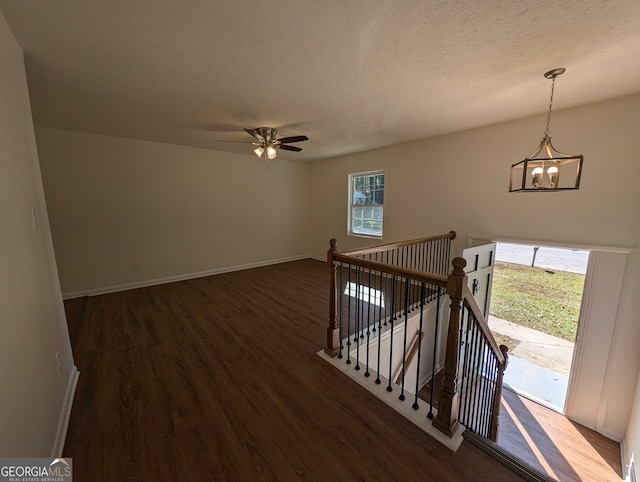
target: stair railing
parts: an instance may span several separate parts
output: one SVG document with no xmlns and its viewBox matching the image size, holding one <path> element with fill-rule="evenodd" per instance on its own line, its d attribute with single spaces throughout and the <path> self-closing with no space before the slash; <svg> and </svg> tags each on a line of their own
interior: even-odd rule
<svg viewBox="0 0 640 482">
<path fill-rule="evenodd" d="M 456 236 L 454 231 L 443 235 L 343 252 L 338 252 L 335 239 L 331 239 L 327 257 L 330 269 L 330 312 L 325 352 L 332 357 L 346 358 L 345 363 L 354 363 L 357 371 L 364 365 L 364 377 L 370 377 L 372 370 L 376 375 L 375 383 L 381 383 L 381 374 L 386 373 L 388 380 L 387 391 L 392 391 L 392 373 L 401 373 L 400 401 L 405 399 L 405 378 L 411 365 L 415 382 L 413 409 L 418 409 L 418 393 L 426 375 L 435 381 L 436 371 L 442 371 L 442 384 L 438 394 L 434 394 L 435 383 L 431 383 L 429 418 L 437 429 L 450 436 L 455 433 L 459 424 L 485 437 L 496 441 L 503 375 L 506 364 L 506 347 L 498 346 L 466 284 L 468 279 L 464 273 L 466 262 L 462 257 L 453 259 L 453 271 L 447 275 L 450 256 L 450 242 Z M 428 331 L 430 342 L 423 346 L 421 336 L 418 340 L 417 363 L 407 363 L 407 334 L 412 310 L 420 322 L 415 321 L 412 330 Z M 448 322 L 445 340 L 441 331 L 440 309 L 445 290 L 450 299 Z M 389 358 L 381 363 L 382 334 L 388 332 Z M 392 367 L 393 347 L 402 351 L 401 367 Z M 438 306 L 431 320 L 425 320 L 428 303 Z M 432 358 L 430 366 L 420 361 L 421 355 Z M 434 401 L 437 408 L 437 416 L 433 419 Z"/>
</svg>

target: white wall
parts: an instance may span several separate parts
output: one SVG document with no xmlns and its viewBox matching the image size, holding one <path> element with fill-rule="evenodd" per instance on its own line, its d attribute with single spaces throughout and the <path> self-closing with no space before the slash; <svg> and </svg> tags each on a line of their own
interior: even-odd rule
<svg viewBox="0 0 640 482">
<path fill-rule="evenodd" d="M 384 242 L 413 238 L 456 230 L 459 235 L 454 248 L 462 248 L 469 233 L 505 239 L 514 238 L 548 241 L 552 244 L 582 244 L 638 248 L 640 244 L 640 135 L 640 94 L 625 97 L 552 113 L 551 129 L 555 146 L 563 152 L 582 153 L 585 157 L 581 188 L 577 191 L 549 193 L 508 193 L 510 166 L 533 152 L 544 130 L 545 116 L 539 116 L 352 155 L 312 164 L 312 212 L 314 223 L 311 253 L 324 255 L 331 237 L 337 238 L 339 250 L 378 243 L 346 236 L 347 210 L 347 174 L 383 168 L 386 172 Z M 626 433 L 640 362 L 640 322 L 640 257 L 634 251 L 628 258 L 625 274 L 625 284 L 618 307 L 609 359 L 605 360 L 608 398 L 603 432 L 621 438 Z"/>
<path fill-rule="evenodd" d="M 623 445 L 623 461 L 627 466 L 633 458 L 636 468 L 636 478 L 637 480 L 638 471 L 637 467 L 640 462 L 640 376 L 636 386 L 635 397 L 636 403 L 635 401 L 632 411 L 626 436 Z M 628 469 L 623 467 L 623 476 L 628 476 Z M 632 480 L 630 477 L 624 480 Z"/>
<path fill-rule="evenodd" d="M 263 161 L 252 155 L 243 155 L 144 141 L 79 133 L 38 127 L 36 132 L 45 189 L 64 296 L 149 284 L 159 280 L 187 278 L 195 274 L 307 255 L 309 195 L 308 165 L 276 158 L 265 171 Z"/>
<path fill-rule="evenodd" d="M 54 258 L 33 130 L 22 52 L 0 13 L 0 310 L 0 338 L 3 344 L 0 353 L 0 457 L 48 457 L 60 449 L 65 427 L 65 397 L 76 372 L 73 361 Z M 55 353 L 60 352 L 62 371 L 58 373 Z M 37 222 L 34 227 L 32 208 Z"/>
</svg>

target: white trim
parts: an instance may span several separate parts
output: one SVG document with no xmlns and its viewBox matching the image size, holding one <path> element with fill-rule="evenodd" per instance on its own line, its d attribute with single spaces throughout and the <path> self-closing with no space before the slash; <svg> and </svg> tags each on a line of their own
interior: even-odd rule
<svg viewBox="0 0 640 482">
<path fill-rule="evenodd" d="M 312 259 L 320 261 L 327 262 L 327 259 L 325 255 L 325 257 L 317 255 L 308 255 L 307 257 Z"/>
<path fill-rule="evenodd" d="M 622 444 L 624 437 L 620 434 L 614 432 L 610 430 L 602 428 L 602 429 L 598 430 L 599 433 L 604 436 L 612 440 L 621 444 Z M 622 450 L 621 453 L 622 455 Z M 624 464 L 623 467 L 624 469 Z"/>
<path fill-rule="evenodd" d="M 63 293 L 63 300 L 85 296 L 92 296 L 116 292 L 174 282 L 187 280 L 231 272 L 238 271 L 282 263 L 310 258 L 318 259 L 325 262 L 327 260 L 310 255 L 299 255 L 290 257 L 232 266 L 168 277 L 141 281 L 137 282 L 79 291 Z"/>
<path fill-rule="evenodd" d="M 621 464 L 622 470 L 623 482 L 631 482 L 636 480 L 636 476 L 635 472 L 631 477 L 631 472 L 632 468 L 635 468 L 635 453 L 629 454 L 628 453 L 626 441 L 626 437 L 620 442 L 621 448 Z"/>
<path fill-rule="evenodd" d="M 374 384 L 375 371 L 371 372 L 371 377 L 366 378 L 362 375 L 362 371 L 355 371 L 355 364 L 348 365 L 341 359 L 331 357 L 322 350 L 316 354 L 344 373 L 385 403 L 452 451 L 456 452 L 463 440 L 462 434 L 465 430 L 464 426 L 460 423 L 451 438 L 441 432 L 433 426 L 431 420 L 427 419 L 428 405 L 425 401 L 418 410 L 414 410 L 410 401 L 406 400 L 403 402 L 398 399 L 397 392 L 387 392 L 386 387 L 389 381 L 381 375 L 382 384 Z M 437 413 L 436 408 L 433 412 Z"/>
<path fill-rule="evenodd" d="M 637 248 L 626 247 L 604 246 L 599 245 L 585 244 L 566 242 L 514 238 L 499 236 L 473 235 L 467 235 L 467 247 L 473 247 L 472 240 L 479 240 L 493 242 L 517 244 L 541 246 L 564 248 L 568 248 L 587 251 L 597 250 L 598 251 L 621 253 L 627 254 L 635 250 Z"/>
<path fill-rule="evenodd" d="M 347 236 L 368 239 L 375 239 L 382 240 L 384 235 L 384 200 L 382 205 L 383 211 L 383 227 L 381 236 L 361 233 L 354 233 L 352 229 L 352 210 L 353 206 L 352 202 L 353 192 L 353 181 L 354 177 L 360 177 L 377 175 L 381 174 L 385 177 L 384 182 L 383 194 L 386 190 L 387 180 L 385 169 L 380 169 L 376 170 L 353 173 L 348 174 L 348 191 L 347 189 L 348 196 L 347 203 L 348 201 L 347 216 Z"/>
<path fill-rule="evenodd" d="M 62 456 L 66 438 L 73 402 L 79 376 L 79 372 L 76 366 L 74 365 L 71 370 L 60 416 L 51 456 L 53 458 L 57 458 Z"/>
<path fill-rule="evenodd" d="M 626 263 L 626 256 L 636 248 L 604 246 L 507 238 L 496 236 L 469 235 L 466 242 L 470 245 L 477 244 L 477 241 L 488 241 L 577 249 L 589 251 L 589 260 L 586 272 L 574 349 L 564 410 L 565 417 L 581 424 L 613 440 L 620 441 L 622 436 L 605 428 L 606 416 L 609 407 L 610 393 L 606 386 L 606 372 L 610 357 L 611 346 Z M 591 362 L 596 355 L 602 361 L 602 365 L 596 368 Z M 602 302 L 605 295 L 607 302 Z"/>
</svg>

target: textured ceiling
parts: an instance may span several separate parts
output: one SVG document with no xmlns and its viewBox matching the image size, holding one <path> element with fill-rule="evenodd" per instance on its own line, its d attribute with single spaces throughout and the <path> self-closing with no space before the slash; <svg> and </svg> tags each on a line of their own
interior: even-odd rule
<svg viewBox="0 0 640 482">
<path fill-rule="evenodd" d="M 566 67 L 568 72 L 557 80 L 554 110 L 640 91 L 640 1 L 636 0 L 483 0 L 438 1 L 434 0 L 233 0 L 0 0 L 0 10 L 25 53 L 29 86 L 35 123 L 42 126 L 202 147 L 233 152 L 249 152 L 250 145 L 216 142 L 220 140 L 251 140 L 242 127 L 277 127 L 281 136 L 307 134 L 302 153 L 280 152 L 280 158 L 315 160 L 546 112 L 550 83 L 542 74 L 554 67 Z"/>
</svg>

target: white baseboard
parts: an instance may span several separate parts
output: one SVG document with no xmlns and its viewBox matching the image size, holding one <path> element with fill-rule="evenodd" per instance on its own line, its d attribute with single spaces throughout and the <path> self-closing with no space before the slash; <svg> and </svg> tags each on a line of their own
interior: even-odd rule
<svg viewBox="0 0 640 482">
<path fill-rule="evenodd" d="M 62 457 L 69 422 L 75 393 L 79 375 L 79 372 L 76 366 L 74 365 L 71 370 L 63 403 L 62 409 L 60 414 L 56 436 L 53 447 L 51 457 L 56 458 Z"/>
<path fill-rule="evenodd" d="M 156 279 L 145 280 L 137 282 L 79 291 L 63 293 L 63 299 L 70 299 L 85 296 L 92 296 L 152 286 L 162 284 L 193 279 L 220 274 L 265 266 L 310 258 L 314 259 L 327 260 L 310 255 L 299 255 L 290 257 L 276 259 L 221 268 Z"/>
<path fill-rule="evenodd" d="M 602 429 L 600 430 L 596 430 L 604 436 L 610 439 L 619 443 L 622 443 L 624 437 L 621 435 L 612 431 L 606 429 Z"/>
</svg>

